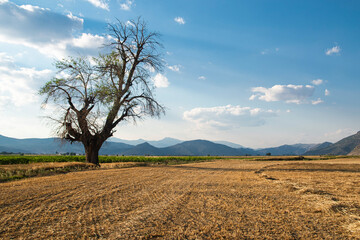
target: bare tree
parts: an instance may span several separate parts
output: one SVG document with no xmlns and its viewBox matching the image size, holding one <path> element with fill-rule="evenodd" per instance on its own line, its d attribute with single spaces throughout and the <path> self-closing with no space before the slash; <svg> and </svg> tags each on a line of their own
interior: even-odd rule
<svg viewBox="0 0 360 240">
<path fill-rule="evenodd" d="M 146 23 L 139 18 L 126 24 L 119 21 L 113 25 L 109 25 L 110 33 L 112 40 L 108 46 L 112 51 L 108 54 L 101 54 L 90 63 L 85 57 L 70 58 L 54 63 L 61 77 L 55 77 L 41 88 L 39 93 L 45 96 L 44 105 L 50 102 L 57 105 L 58 117 L 50 116 L 49 118 L 55 121 L 57 128 L 57 133 L 61 138 L 71 142 L 80 142 L 84 145 L 86 156 L 86 161 L 94 164 L 99 165 L 99 151 L 104 142 L 113 135 L 116 126 L 123 121 L 135 120 L 146 116 L 159 117 L 164 111 L 164 107 L 157 102 L 152 93 L 154 88 L 149 74 L 154 71 L 161 71 L 163 67 L 159 50 L 163 47 L 159 42 L 159 33 L 148 31 Z"/>
</svg>

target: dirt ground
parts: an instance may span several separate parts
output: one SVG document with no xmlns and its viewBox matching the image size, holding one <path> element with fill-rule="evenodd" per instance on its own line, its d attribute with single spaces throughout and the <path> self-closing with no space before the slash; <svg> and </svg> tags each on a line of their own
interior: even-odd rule
<svg viewBox="0 0 360 240">
<path fill-rule="evenodd" d="M 170 239 L 360 239 L 360 159 L 345 159 L 299 162 L 251 161 L 226 159 L 218 161 L 169 166 L 140 167 L 77 172 L 46 177 L 32 178 L 0 184 L 0 239 L 147 239 L 151 238 Z"/>
</svg>

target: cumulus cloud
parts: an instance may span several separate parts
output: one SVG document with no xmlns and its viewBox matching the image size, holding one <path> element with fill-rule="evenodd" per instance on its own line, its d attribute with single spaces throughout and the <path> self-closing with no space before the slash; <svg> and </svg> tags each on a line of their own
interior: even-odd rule
<svg viewBox="0 0 360 240">
<path fill-rule="evenodd" d="M 77 37 L 72 36 L 75 32 L 82 29 L 83 25 L 83 19 L 75 16 L 70 12 L 65 16 L 40 7 L 28 5 L 19 6 L 13 3 L 8 2 L 0 5 L 0 42 L 21 45 L 33 48 L 48 57 L 53 58 L 61 59 L 70 55 L 78 54 L 87 55 L 93 55 L 97 54 L 98 48 L 102 46 L 109 38 L 85 33 Z"/>
<path fill-rule="evenodd" d="M 331 48 L 326 50 L 325 53 L 325 54 L 329 56 L 329 55 L 338 54 L 339 54 L 341 50 L 339 46 L 335 46 Z"/>
<path fill-rule="evenodd" d="M 72 44 L 73 46 L 81 48 L 98 48 L 104 46 L 104 45 L 107 41 L 107 39 L 105 37 L 97 35 L 93 35 L 88 33 L 82 33 L 82 35 L 80 37 L 76 38 L 73 39 Z"/>
<path fill-rule="evenodd" d="M 172 66 L 168 66 L 168 70 L 169 69 L 172 71 L 176 72 L 180 72 L 180 68 L 183 66 L 180 65 L 174 65 Z"/>
<path fill-rule="evenodd" d="M 122 1 L 120 4 L 120 8 L 123 10 L 129 11 L 131 8 L 133 4 L 134 0 L 124 0 L 126 1 Z"/>
<path fill-rule="evenodd" d="M 183 119 L 190 122 L 195 124 L 199 128 L 206 128 L 229 129 L 244 126 L 257 126 L 265 124 L 265 119 L 268 117 L 272 117 L 277 115 L 274 111 L 270 110 L 266 110 L 259 108 L 254 108 L 237 106 L 227 105 L 225 106 L 221 106 L 206 108 L 195 108 L 189 111 L 185 111 L 183 114 Z"/>
<path fill-rule="evenodd" d="M 181 25 L 182 25 L 186 23 L 184 19 L 181 17 L 178 17 L 174 18 L 174 21 Z"/>
<path fill-rule="evenodd" d="M 84 22 L 84 20 L 83 19 L 73 15 L 71 12 L 68 12 L 67 17 L 75 21 L 80 22 L 81 22 L 82 25 Z"/>
<path fill-rule="evenodd" d="M 273 87 L 269 88 L 260 87 L 256 87 L 251 90 L 254 94 L 248 100 L 254 100 L 257 98 L 264 101 L 268 102 L 277 101 L 284 101 L 287 103 L 294 103 L 298 104 L 306 102 L 307 99 L 313 96 L 314 90 L 314 86 L 308 85 L 294 85 L 288 84 L 290 85 L 274 85 Z"/>
<path fill-rule="evenodd" d="M 167 78 L 167 77 L 160 73 L 157 73 L 153 78 L 153 80 L 155 87 L 161 88 L 165 88 L 169 86 L 170 83 L 169 82 Z"/>
<path fill-rule="evenodd" d="M 26 7 L 17 5 L 10 2 L 0 5 L 0 40 L 12 43 L 25 42 L 29 44 L 40 43 L 47 43 L 53 41 L 66 39 L 72 37 L 73 30 L 81 29 L 83 21 L 78 18 L 74 18 L 72 14 L 67 16 L 61 15 L 50 11 L 50 10 L 28 5 Z"/>
<path fill-rule="evenodd" d="M 206 77 L 204 76 L 199 76 L 198 79 L 201 80 L 206 80 Z"/>
<path fill-rule="evenodd" d="M 312 80 L 312 84 L 317 85 L 321 85 L 323 82 L 323 80 L 321 79 L 314 79 L 316 80 Z"/>
<path fill-rule="evenodd" d="M 43 8 L 41 8 L 37 6 L 29 5 L 23 5 L 19 6 L 19 7 L 28 11 L 33 12 L 36 10 L 46 10 Z"/>
<path fill-rule="evenodd" d="M 47 69 L 43 70 L 37 70 L 34 68 L 28 68 L 20 67 L 16 66 L 13 58 L 9 56 L 4 53 L 0 53 L 0 106 L 10 105 L 18 107 L 28 105 L 33 103 L 38 100 L 37 91 L 33 88 L 38 86 L 38 81 L 43 82 L 44 79 L 50 78 L 52 71 Z"/>
<path fill-rule="evenodd" d="M 104 9 L 109 11 L 109 7 L 107 1 L 101 0 L 86 0 L 90 3 L 96 7 Z"/>
<path fill-rule="evenodd" d="M 326 88 L 324 92 L 325 96 L 329 96 L 330 95 L 330 91 L 327 89 Z"/>
</svg>

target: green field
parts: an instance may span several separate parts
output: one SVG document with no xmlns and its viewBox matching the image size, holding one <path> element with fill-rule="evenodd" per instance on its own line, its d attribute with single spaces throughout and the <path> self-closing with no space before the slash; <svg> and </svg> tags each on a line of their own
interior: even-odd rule
<svg viewBox="0 0 360 240">
<path fill-rule="evenodd" d="M 155 157 L 151 156 L 99 156 L 100 163 L 128 162 L 137 162 L 160 163 L 168 164 L 177 163 L 182 163 L 202 161 L 206 161 L 211 160 L 218 159 L 221 157 L 211 156 L 159 156 Z M 20 155 L 0 155 L 0 165 L 19 164 L 39 163 L 44 162 L 85 162 L 85 156 L 73 156 L 51 155 L 26 155 L 22 156 Z"/>
</svg>

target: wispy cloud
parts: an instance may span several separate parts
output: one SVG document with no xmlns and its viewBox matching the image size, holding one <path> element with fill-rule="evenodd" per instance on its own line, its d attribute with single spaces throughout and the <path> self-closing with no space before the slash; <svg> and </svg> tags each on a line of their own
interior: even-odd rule
<svg viewBox="0 0 360 240">
<path fill-rule="evenodd" d="M 169 85 L 170 84 L 167 77 L 160 73 L 157 73 L 153 78 L 153 80 L 155 87 L 160 88 L 167 88 Z"/>
<path fill-rule="evenodd" d="M 261 55 L 265 55 L 279 52 L 280 49 L 278 48 L 274 48 L 276 49 L 266 49 L 260 52 Z"/>
<path fill-rule="evenodd" d="M 198 79 L 201 80 L 206 80 L 206 77 L 204 76 L 199 76 Z"/>
<path fill-rule="evenodd" d="M 323 103 L 323 99 L 322 101 L 319 97 L 317 100 L 313 100 L 310 102 L 314 105 L 318 105 L 317 104 Z"/>
<path fill-rule="evenodd" d="M 314 90 L 314 86 L 308 85 L 294 85 L 291 84 L 287 85 L 275 85 L 271 88 L 259 87 L 255 87 L 250 90 L 254 93 L 248 100 L 254 100 L 257 98 L 264 101 L 268 102 L 279 101 L 284 101 L 287 103 L 297 103 L 295 104 L 305 103 L 307 99 L 313 96 Z"/>
<path fill-rule="evenodd" d="M 121 9 L 124 10 L 129 11 L 131 8 L 134 2 L 134 0 L 123 0 L 125 1 L 121 1 L 120 6 Z"/>
<path fill-rule="evenodd" d="M 185 24 L 186 23 L 184 19 L 181 17 L 177 17 L 173 19 L 175 20 L 174 21 L 180 24 L 181 25 Z"/>
<path fill-rule="evenodd" d="M 323 82 L 323 80 L 321 79 L 314 79 L 316 80 L 312 80 L 312 84 L 317 85 L 321 85 Z"/>
<path fill-rule="evenodd" d="M 326 88 L 324 92 L 325 96 L 329 96 L 330 95 L 330 91 L 327 89 Z"/>
<path fill-rule="evenodd" d="M 47 69 L 43 70 L 37 70 L 34 68 L 28 68 L 20 67 L 16 66 L 14 59 L 4 53 L 0 53 L 0 107 L 8 105 L 18 107 L 27 105 L 32 104 L 38 100 L 37 89 L 34 89 L 34 86 L 38 86 L 39 81 L 43 82 L 44 80 L 49 78 L 52 71 Z"/>
<path fill-rule="evenodd" d="M 109 11 L 109 9 L 108 2 L 104 0 L 86 0 L 90 3 L 96 7 Z"/>
<path fill-rule="evenodd" d="M 171 66 L 167 66 L 169 70 L 170 69 L 172 71 L 176 72 L 180 72 L 180 68 L 183 66 L 180 65 L 173 65 Z"/>
<path fill-rule="evenodd" d="M 335 46 L 331 48 L 326 50 L 325 53 L 325 54 L 329 56 L 329 55 L 338 54 L 340 53 L 341 49 L 339 46 Z"/>
<path fill-rule="evenodd" d="M 270 117 L 277 116 L 276 112 L 270 110 L 266 110 L 259 108 L 254 108 L 237 106 L 227 105 L 225 106 L 221 106 L 206 108 L 195 108 L 190 110 L 183 113 L 183 119 L 196 124 L 197 128 L 201 129 L 206 128 L 227 129 L 236 128 L 240 126 L 257 126 L 265 124 L 265 118 Z"/>
</svg>

